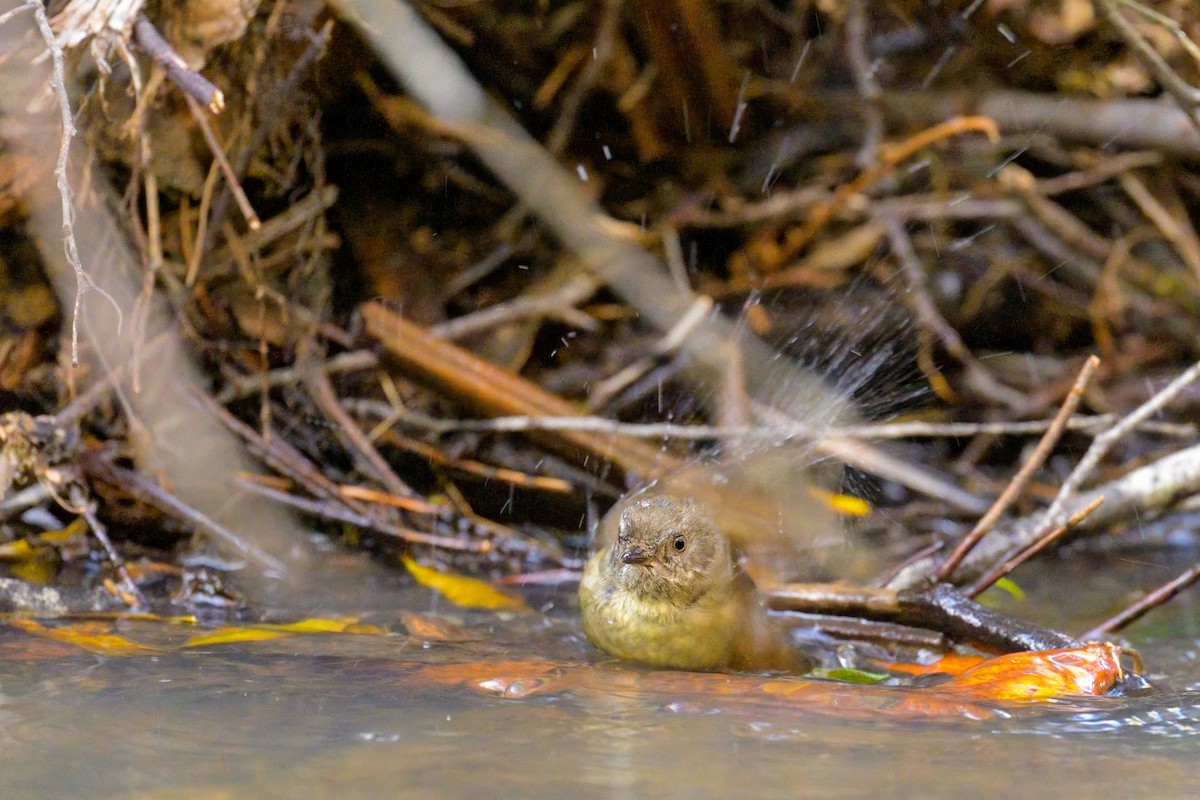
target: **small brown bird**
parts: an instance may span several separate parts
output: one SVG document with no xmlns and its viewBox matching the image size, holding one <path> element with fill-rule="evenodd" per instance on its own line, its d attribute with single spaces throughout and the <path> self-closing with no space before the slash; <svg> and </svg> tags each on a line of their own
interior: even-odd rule
<svg viewBox="0 0 1200 800">
<path fill-rule="evenodd" d="M 812 663 L 789 642 L 784 631 L 769 620 L 763 603 L 751 580 L 738 568 L 732 546 L 709 515 L 691 500 L 664 494 L 637 498 L 620 512 L 614 541 L 600 541 L 585 569 L 580 588 L 583 627 L 591 643 L 614 656 L 662 667 L 709 671 L 736 670 L 783 670 L 797 672 L 807 670 Z"/>
</svg>

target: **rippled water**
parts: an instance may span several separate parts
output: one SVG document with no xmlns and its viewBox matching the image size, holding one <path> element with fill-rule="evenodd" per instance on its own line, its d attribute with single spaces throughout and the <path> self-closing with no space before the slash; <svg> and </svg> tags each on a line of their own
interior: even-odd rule
<svg viewBox="0 0 1200 800">
<path fill-rule="evenodd" d="M 1130 632 L 1163 690 L 1150 697 L 1071 700 L 1040 706 L 1012 707 L 986 720 L 939 717 L 912 721 L 853 701 L 845 708 L 723 693 L 734 684 L 721 677 L 676 676 L 628 669 L 600 657 L 581 639 L 568 589 L 536 613 L 509 617 L 457 612 L 418 588 L 380 595 L 400 608 L 455 617 L 467 629 L 467 641 L 428 643 L 406 636 L 305 636 L 149 656 L 104 659 L 49 642 L 33 648 L 27 634 L 8 629 L 0 640 L 0 798 L 595 797 L 770 797 L 871 798 L 1053 797 L 1100 791 L 1106 796 L 1194 797 L 1200 789 L 1196 760 L 1200 747 L 1200 681 L 1195 666 L 1199 619 L 1186 596 Z M 1055 602 L 1065 585 L 1078 609 L 1119 603 L 1133 586 L 1145 585 L 1164 568 L 1144 559 L 1121 562 L 1101 584 L 1085 562 L 1028 570 L 1022 579 L 1031 597 L 1022 609 L 1070 630 L 1081 630 L 1095 619 L 1074 619 L 1071 609 Z M 161 625 L 134 624 L 127 633 L 141 642 L 180 636 Z M 898 690 L 843 688 L 843 698 L 900 697 Z"/>
</svg>

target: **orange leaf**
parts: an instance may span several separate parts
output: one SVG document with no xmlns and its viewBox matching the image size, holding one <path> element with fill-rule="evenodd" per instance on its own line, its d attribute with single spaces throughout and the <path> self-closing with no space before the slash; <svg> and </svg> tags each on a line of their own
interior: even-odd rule
<svg viewBox="0 0 1200 800">
<path fill-rule="evenodd" d="M 986 661 L 985 657 L 978 655 L 965 655 L 950 653 L 939 658 L 928 664 L 923 664 L 896 662 L 881 662 L 879 666 L 891 672 L 913 675 L 924 675 L 938 673 L 957 675 Z"/>
<path fill-rule="evenodd" d="M 466 641 L 472 638 L 467 631 L 445 619 L 431 615 L 402 611 L 399 616 L 407 630 L 413 637 L 426 641 L 436 641 L 455 642 Z"/>
<path fill-rule="evenodd" d="M 1040 701 L 1070 695 L 1100 695 L 1112 687 L 1124 675 L 1119 660 L 1121 648 L 1109 643 L 1092 643 L 1082 647 L 1038 652 L 1026 652 L 1011 654 L 992 659 L 970 669 L 938 688 L 938 692 L 970 697 L 982 700 L 1007 700 Z"/>
</svg>

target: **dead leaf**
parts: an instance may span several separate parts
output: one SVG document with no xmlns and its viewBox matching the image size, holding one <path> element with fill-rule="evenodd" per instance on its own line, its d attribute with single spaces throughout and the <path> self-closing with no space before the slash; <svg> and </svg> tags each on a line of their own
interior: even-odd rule
<svg viewBox="0 0 1200 800">
<path fill-rule="evenodd" d="M 72 645 L 93 653 L 109 656 L 125 656 L 159 654 L 166 652 L 162 649 L 135 642 L 112 632 L 112 626 L 102 622 L 87 622 L 64 626 L 54 627 L 45 626 L 35 620 L 17 617 L 8 620 L 8 624 L 33 635 Z"/>
<path fill-rule="evenodd" d="M 523 611 L 528 609 L 522 600 L 499 591 L 489 584 L 476 579 L 445 572 L 421 565 L 406 556 L 401 561 L 420 585 L 436 590 L 453 603 L 460 606 L 493 610 Z"/>
<path fill-rule="evenodd" d="M 1120 661 L 1121 648 L 1109 643 L 1092 643 L 1082 647 L 1038 652 L 1023 652 L 997 657 L 970 669 L 937 688 L 939 692 L 981 700 L 1006 701 L 1041 701 L 1071 695 L 1102 695 L 1124 676 Z"/>
</svg>

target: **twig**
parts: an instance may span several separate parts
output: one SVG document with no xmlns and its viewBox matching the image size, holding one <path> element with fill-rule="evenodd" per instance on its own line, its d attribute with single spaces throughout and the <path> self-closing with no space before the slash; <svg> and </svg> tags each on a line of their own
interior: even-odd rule
<svg viewBox="0 0 1200 800">
<path fill-rule="evenodd" d="M 184 60 L 167 41 L 144 14 L 139 14 L 132 26 L 136 43 L 161 66 L 171 81 L 184 92 L 186 97 L 203 104 L 214 114 L 218 114 L 223 110 L 225 103 L 223 93 L 202 75 L 189 68 Z"/>
<path fill-rule="evenodd" d="M 293 365 L 268 371 L 245 375 L 237 375 L 227 380 L 225 386 L 214 398 L 218 404 L 225 405 L 240 399 L 257 394 L 275 387 L 292 385 L 301 382 L 305 370 L 312 368 L 307 365 Z M 336 355 L 324 362 L 320 367 L 330 375 L 378 368 L 378 356 L 373 352 L 366 350 L 357 350 Z"/>
<path fill-rule="evenodd" d="M 391 492 L 400 496 L 412 498 L 419 495 L 399 477 L 339 402 L 327 373 L 319 368 L 313 368 L 306 372 L 303 379 L 304 386 L 319 409 L 333 425 L 343 444 L 352 455 L 359 468 L 379 482 Z"/>
<path fill-rule="evenodd" d="M 1086 632 L 1079 638 L 1086 640 L 1099 639 L 1118 632 L 1154 608 L 1165 603 L 1180 592 L 1196 583 L 1200 578 L 1200 564 L 1196 564 L 1175 578 L 1159 586 L 1125 609 Z"/>
<path fill-rule="evenodd" d="M 927 591 L 897 591 L 890 589 L 866 589 L 833 584 L 788 584 L 771 590 L 768 594 L 768 604 L 771 609 L 853 616 L 935 630 L 953 638 L 1003 652 L 1032 651 L 1078 646 L 1076 640 L 1052 630 L 1033 625 L 979 605 L 943 583 Z"/>
<path fill-rule="evenodd" d="M 249 200 L 225 154 L 223 147 L 213 131 L 198 102 L 188 94 L 184 97 L 220 169 L 226 180 L 226 184 L 251 231 L 257 231 L 262 225 L 261 221 Z"/>
<path fill-rule="evenodd" d="M 1091 356 L 1085 363 L 1052 422 L 1027 460 L 989 510 L 949 554 L 936 573 L 936 580 L 944 581 L 957 567 L 965 556 L 994 525 L 1008 508 L 1017 498 L 1048 456 L 1066 428 L 1100 362 L 1099 357 Z"/>
<path fill-rule="evenodd" d="M 601 17 L 593 47 L 588 52 L 590 59 L 562 100 L 558 117 L 546 138 L 546 148 L 553 153 L 561 153 L 568 141 L 583 102 L 603 72 L 613 54 L 615 38 L 618 34 L 624 0 L 604 0 Z"/>
<path fill-rule="evenodd" d="M 74 227 L 74 209 L 72 199 L 72 191 L 67 173 L 72 139 L 76 133 L 65 81 L 64 53 L 58 43 L 42 3 L 34 0 L 21 7 L 32 9 L 40 34 L 52 58 L 53 74 L 51 82 L 60 111 L 62 132 L 58 156 L 54 172 L 61 201 L 62 229 L 66 258 L 74 273 L 76 282 L 71 324 L 71 366 L 79 365 L 78 323 L 83 297 L 89 290 L 95 290 L 109 301 L 117 316 L 117 331 L 119 335 L 123 320 L 123 313 L 117 301 L 106 291 L 94 282 L 82 267 Z"/>
<path fill-rule="evenodd" d="M 1010 523 L 996 529 L 991 536 L 987 537 L 966 557 L 954 576 L 959 581 L 969 580 L 1002 558 L 1015 547 L 1022 547 L 1041 538 L 1047 530 L 1055 528 L 1101 497 L 1105 498 L 1104 504 L 1077 525 L 1079 529 L 1091 529 L 1109 523 L 1134 512 L 1166 507 L 1180 498 L 1200 492 L 1200 445 L 1195 445 L 1165 457 L 1064 502 L 1061 511 L 1054 519 L 1048 521 L 1044 513 Z M 932 558 L 923 558 L 902 570 L 887 584 L 894 588 L 908 588 L 922 585 L 931 579 L 938 565 Z"/>
<path fill-rule="evenodd" d="M 411 544 L 437 547 L 449 550 L 471 552 L 489 552 L 492 548 L 492 543 L 486 540 L 475 541 L 458 537 L 448 537 L 425 533 L 395 525 L 368 514 L 360 514 L 344 504 L 302 497 L 250 480 L 239 477 L 237 482 L 246 489 L 314 517 L 345 523 Z"/>
<path fill-rule="evenodd" d="M 574 306 L 594 294 L 597 288 L 596 280 L 585 273 L 574 277 L 550 293 L 523 296 L 507 302 L 498 303 L 478 311 L 455 318 L 427 328 L 431 334 L 449 339 L 460 339 L 515 320 L 548 316 L 560 318 L 572 326 L 592 332 L 597 326 L 596 321 Z"/>
<path fill-rule="evenodd" d="M 378 340 L 391 355 L 401 361 L 415 378 L 431 383 L 486 413 L 500 415 L 525 412 L 563 417 L 577 416 L 574 405 L 526 380 L 479 358 L 470 352 L 428 334 L 425 330 L 377 303 L 370 303 L 361 308 L 367 334 Z M 567 451 L 569 456 L 578 456 L 578 450 L 595 454 L 646 478 L 658 477 L 679 465 L 675 458 L 657 449 L 635 442 L 618 442 L 586 432 L 569 431 L 564 437 L 548 437 L 548 444 Z"/>
<path fill-rule="evenodd" d="M 1077 525 L 1098 508 L 1105 501 L 1101 495 L 1072 516 L 1064 523 L 1023 549 L 980 577 L 965 590 L 964 594 L 969 597 L 976 597 L 1001 578 L 1010 573 L 1018 566 L 1039 553 L 1073 527 Z"/>
<path fill-rule="evenodd" d="M 907 422 L 838 426 L 809 425 L 794 423 L 778 426 L 719 426 L 667 423 L 627 423 L 599 417 L 519 416 L 500 416 L 490 419 L 440 419 L 410 411 L 401 416 L 406 423 L 438 433 L 467 432 L 523 432 L 539 430 L 555 431 L 568 430 L 608 433 L 634 438 L 693 440 L 748 439 L 777 440 L 781 438 L 815 439 L 824 436 L 885 440 L 913 438 L 955 438 L 985 435 L 1029 435 L 1043 433 L 1053 424 L 1052 420 L 978 423 L 939 423 Z M 1106 429 L 1119 419 L 1115 414 L 1076 416 L 1067 421 L 1065 430 L 1089 432 Z M 1145 421 L 1138 429 L 1183 438 L 1194 438 L 1197 434 L 1196 426 Z"/>
<path fill-rule="evenodd" d="M 1117 441 L 1132 431 L 1143 421 L 1156 413 L 1200 376 L 1200 362 L 1197 362 L 1148 400 L 1108 430 L 1096 436 L 1088 450 L 1061 487 L 1055 499 L 1043 515 L 1046 522 L 1056 525 L 1062 522 L 1058 518 L 1068 500 L 1072 498 L 1080 485 L 1088 478 L 1099 462 Z"/>
<path fill-rule="evenodd" d="M 868 52 L 867 39 L 867 0 L 850 0 L 845 30 L 847 52 L 856 88 L 864 104 L 862 112 L 864 125 L 863 142 L 855 157 L 855 162 L 860 169 L 865 169 L 878 161 L 878 150 L 883 139 L 884 125 L 883 112 L 879 104 L 881 92 Z"/>
<path fill-rule="evenodd" d="M 117 466 L 101 455 L 84 453 L 83 466 L 87 472 L 130 493 L 135 497 L 182 521 L 197 530 L 213 537 L 231 548 L 242 558 L 252 561 L 268 575 L 280 576 L 286 571 L 282 563 L 178 498 L 139 473 Z"/>
<path fill-rule="evenodd" d="M 909 289 L 908 297 L 915 312 L 923 325 L 939 339 L 950 354 L 960 361 L 974 376 L 975 380 L 996 400 L 1012 408 L 1021 408 L 1027 399 L 1018 392 L 998 382 L 971 352 L 958 334 L 937 309 L 925 286 L 924 271 L 902 223 L 897 218 L 884 218 L 884 222 L 893 251 L 899 261 Z"/>
<path fill-rule="evenodd" d="M 615 396 L 655 367 L 676 353 L 692 330 L 707 316 L 712 313 L 713 301 L 708 297 L 698 297 L 690 309 L 673 328 L 654 344 L 651 353 L 638 359 L 617 372 L 594 385 L 589 393 L 588 402 L 589 408 L 594 409 L 604 406 Z"/>
<path fill-rule="evenodd" d="M 870 168 L 864 170 L 851 181 L 838 187 L 829 201 L 813 209 L 804 225 L 794 234 L 788 236 L 785 251 L 790 255 L 801 251 L 825 225 L 856 195 L 863 193 L 897 166 L 920 150 L 952 136 L 973 132 L 982 133 L 994 142 L 999 140 L 999 132 L 994 122 L 986 117 L 976 116 L 972 117 L 960 117 L 944 121 L 916 134 L 908 139 L 895 145 L 880 146 L 880 161 Z"/>
<path fill-rule="evenodd" d="M 815 449 L 820 452 L 864 471 L 893 481 L 930 497 L 936 498 L 950 506 L 968 514 L 982 514 L 989 505 L 988 500 L 962 488 L 952 481 L 930 468 L 907 462 L 863 441 L 832 435 L 828 435 L 815 440 Z"/>
<path fill-rule="evenodd" d="M 1139 31 L 1129 22 L 1117 8 L 1116 0 L 1100 0 L 1099 4 L 1101 11 L 1117 30 L 1121 37 L 1134 49 L 1138 56 L 1151 70 L 1162 86 L 1173 99 L 1196 129 L 1200 132 L 1200 90 L 1187 84 L 1170 66 Z M 1124 4 L 1140 9 L 1140 5 L 1123 0 Z"/>
<path fill-rule="evenodd" d="M 95 515 L 94 504 L 86 497 L 82 487 L 73 487 L 71 503 L 78 508 L 89 526 L 93 534 L 100 543 L 120 579 L 122 590 L 135 601 L 137 608 L 150 608 L 147 600 L 128 572 L 125 562 L 108 537 L 106 529 Z"/>
</svg>

